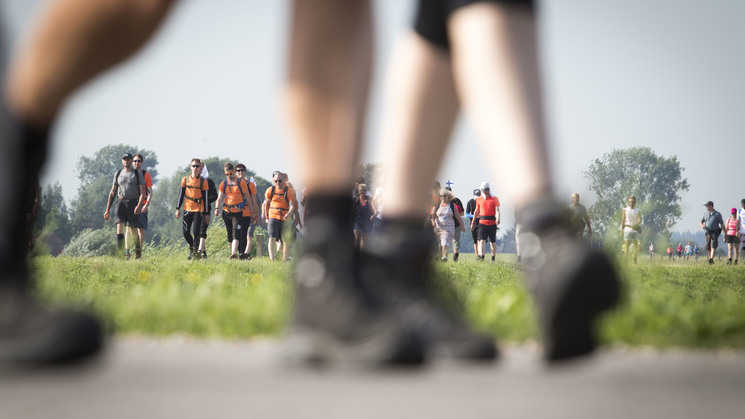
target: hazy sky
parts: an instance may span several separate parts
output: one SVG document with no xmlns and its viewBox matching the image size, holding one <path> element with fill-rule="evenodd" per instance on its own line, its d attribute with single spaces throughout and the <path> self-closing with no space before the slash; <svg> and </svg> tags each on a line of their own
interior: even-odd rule
<svg viewBox="0 0 745 419">
<path fill-rule="evenodd" d="M 594 202 L 582 173 L 593 160 L 617 147 L 648 146 L 662 156 L 677 155 L 692 187 L 683 197 L 683 218 L 674 229 L 695 230 L 706 200 L 711 199 L 723 213 L 744 198 L 739 158 L 743 153 L 745 133 L 745 50 L 745 1 L 554 0 L 541 2 L 541 39 L 553 166 L 558 192 L 568 203 L 571 192 L 580 192 L 587 206 Z M 168 176 L 195 156 L 219 156 L 241 161 L 267 179 L 277 169 L 293 173 L 292 163 L 276 150 L 285 146 L 286 131 L 278 106 L 284 70 L 289 2 L 248 0 L 184 0 L 152 43 L 136 58 L 88 86 L 69 103 L 56 128 L 54 146 L 42 183 L 60 181 L 69 200 L 75 196 L 78 184 L 74 165 L 80 155 L 89 155 L 106 144 L 129 143 L 157 152 L 160 174 Z M 365 161 L 378 161 L 374 142 L 380 121 L 380 88 L 390 49 L 397 36 L 409 28 L 414 2 L 409 0 L 377 0 L 376 4 L 377 56 Z M 461 120 L 438 179 L 453 181 L 455 194 L 463 199 L 483 180 L 490 180 L 497 195 L 506 179 L 492 179 L 489 169 L 498 159 L 481 154 L 468 124 Z M 22 31 L 35 2 L 24 0 L 5 0 L 3 7 L 15 33 Z M 512 224 L 512 205 L 502 200 L 506 228 Z"/>
</svg>

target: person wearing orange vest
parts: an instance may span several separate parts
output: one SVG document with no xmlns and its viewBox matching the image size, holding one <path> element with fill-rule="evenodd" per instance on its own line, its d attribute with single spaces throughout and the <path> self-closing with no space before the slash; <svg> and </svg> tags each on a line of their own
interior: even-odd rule
<svg viewBox="0 0 745 419">
<path fill-rule="evenodd" d="M 288 215 L 293 214 L 296 206 L 296 198 L 294 189 L 288 187 L 285 183 L 283 173 L 276 171 L 273 174 L 273 185 L 266 190 L 265 195 L 265 199 L 262 205 L 262 218 L 267 219 L 267 233 L 269 237 L 268 248 L 270 259 L 275 261 L 276 245 L 281 238 L 284 222 Z M 283 261 L 289 257 L 289 246 L 283 246 Z"/>
<path fill-rule="evenodd" d="M 214 212 L 215 216 L 219 215 L 220 208 L 222 205 L 222 214 L 227 232 L 227 239 L 230 244 L 230 248 L 231 252 L 230 259 L 238 259 L 239 235 L 239 226 L 246 206 L 253 208 L 248 186 L 246 181 L 235 176 L 235 168 L 232 163 L 226 162 L 224 166 L 224 172 L 227 178 L 218 186 L 218 197 Z"/>
<path fill-rule="evenodd" d="M 241 222 L 239 226 L 239 259 L 251 259 L 250 253 L 252 245 L 254 231 L 259 219 L 257 197 L 257 191 L 255 183 L 246 178 L 247 167 L 243 164 L 239 163 L 235 165 L 236 176 L 240 179 L 246 181 L 251 199 L 250 205 L 246 205 L 243 211 Z"/>
<path fill-rule="evenodd" d="M 209 223 L 208 200 L 208 193 L 209 187 L 207 181 L 200 176 L 201 168 L 201 161 L 197 158 L 193 158 L 190 166 L 191 172 L 190 176 L 184 177 L 181 182 L 181 190 L 178 199 L 175 215 L 177 219 L 181 216 L 180 206 L 184 203 L 184 211 L 182 219 L 182 229 L 183 235 L 189 246 L 189 253 L 187 259 L 190 260 L 195 257 L 207 258 L 203 251 L 200 257 L 198 253 L 199 239 L 201 228 L 203 222 Z M 193 226 L 193 237 L 190 231 Z"/>
<path fill-rule="evenodd" d="M 482 196 L 477 199 L 474 214 L 474 220 L 477 216 L 479 221 L 477 231 L 478 245 L 480 253 L 479 259 L 484 261 L 485 255 L 485 246 L 487 239 L 490 243 L 491 253 L 491 259 L 494 263 L 496 254 L 496 235 L 497 227 L 500 222 L 500 205 L 498 197 L 490 195 L 490 186 L 488 182 L 483 182 L 481 185 Z M 476 224 L 472 224 L 472 229 L 476 228 Z"/>
</svg>

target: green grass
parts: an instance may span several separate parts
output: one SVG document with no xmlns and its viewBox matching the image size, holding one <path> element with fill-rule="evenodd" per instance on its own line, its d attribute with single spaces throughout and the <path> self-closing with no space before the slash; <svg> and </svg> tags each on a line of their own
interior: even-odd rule
<svg viewBox="0 0 745 419">
<path fill-rule="evenodd" d="M 42 298 L 65 302 L 79 302 L 91 306 L 103 316 L 118 334 L 160 336 L 173 334 L 215 338 L 241 339 L 280 335 L 287 325 L 291 310 L 292 288 L 288 278 L 290 265 L 263 259 L 248 261 L 228 261 L 226 252 L 217 254 L 205 261 L 187 261 L 183 250 L 173 246 L 148 248 L 142 261 L 126 261 L 111 257 L 79 258 L 39 256 L 33 260 L 39 276 L 39 288 Z M 623 303 L 602 320 L 599 326 L 602 341 L 628 344 L 634 346 L 715 348 L 741 348 L 745 346 L 745 266 L 707 265 L 704 260 L 686 262 L 659 260 L 653 263 L 642 258 L 639 265 L 620 264 L 624 287 Z M 499 255 L 496 263 L 475 261 L 472 255 L 465 254 L 459 262 L 435 263 L 443 279 L 452 282 L 463 303 L 468 319 L 478 328 L 503 341 L 519 343 L 538 339 L 532 300 L 524 288 L 514 255 Z"/>
</svg>

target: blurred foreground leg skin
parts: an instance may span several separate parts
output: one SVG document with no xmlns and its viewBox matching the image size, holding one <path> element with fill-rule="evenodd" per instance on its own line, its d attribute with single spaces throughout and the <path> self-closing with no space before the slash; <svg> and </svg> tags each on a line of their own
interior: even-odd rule
<svg viewBox="0 0 745 419">
<path fill-rule="evenodd" d="M 536 301 L 544 347 L 544 357 L 549 361 L 563 360 L 591 352 L 596 346 L 594 323 L 599 314 L 613 306 L 619 298 L 619 281 L 614 269 L 603 252 L 591 250 L 574 239 L 565 209 L 553 198 L 541 106 L 535 11 L 531 1 L 479 2 L 454 11 L 448 23 L 456 85 L 462 105 L 476 128 L 487 155 L 496 157 L 495 172 L 496 179 L 511 179 L 502 185 L 508 198 L 516 203 L 521 224 L 521 253 L 526 279 Z"/>
<path fill-rule="evenodd" d="M 100 321 L 84 311 L 50 308 L 41 305 L 32 297 L 33 288 L 29 274 L 25 215 L 18 203 L 27 202 L 33 189 L 32 181 L 38 178 L 46 156 L 49 130 L 64 103 L 75 90 L 95 76 L 130 56 L 151 36 L 170 8 L 172 1 L 128 0 L 93 2 L 85 0 L 61 0 L 48 3 L 42 10 L 29 37 L 8 66 L 0 117 L 3 151 L 0 172 L 6 178 L 20 179 L 9 183 L 8 195 L 0 207 L 0 364 L 45 364 L 75 361 L 100 352 L 104 339 Z"/>
<path fill-rule="evenodd" d="M 376 366 L 421 363 L 423 359 L 422 336 L 403 314 L 397 300 L 391 300 L 367 287 L 360 279 L 351 226 L 353 180 L 357 169 L 363 122 L 366 108 L 372 56 L 372 14 L 370 1 L 328 0 L 296 0 L 293 8 L 289 71 L 286 89 L 286 102 L 296 163 L 308 188 L 306 230 L 295 271 L 296 289 L 294 318 L 287 344 L 290 361 Z"/>
</svg>

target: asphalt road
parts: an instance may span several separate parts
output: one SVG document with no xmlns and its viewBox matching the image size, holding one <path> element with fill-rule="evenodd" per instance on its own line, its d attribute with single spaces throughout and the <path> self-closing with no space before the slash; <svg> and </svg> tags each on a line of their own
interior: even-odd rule
<svg viewBox="0 0 745 419">
<path fill-rule="evenodd" d="M 606 349 L 580 362 L 549 368 L 542 364 L 537 349 L 527 346 L 506 348 L 498 363 L 470 364 L 442 361 L 415 370 L 312 369 L 289 367 L 281 360 L 279 342 L 210 342 L 175 339 L 160 340 L 128 338 L 115 340 L 102 357 L 91 363 L 73 367 L 31 370 L 0 369 L 0 419 L 75 418 L 425 418 L 624 418 L 745 418 L 745 352 L 703 352 Z"/>
</svg>

